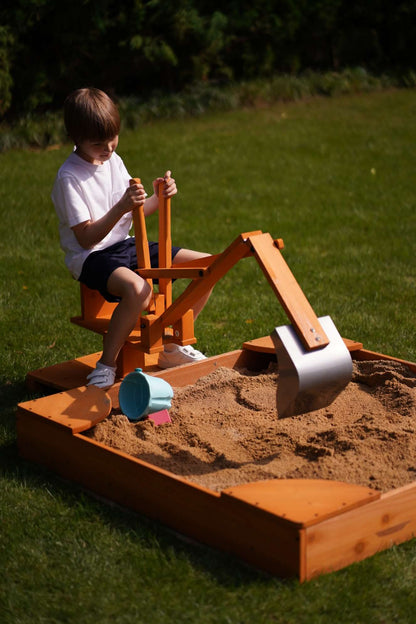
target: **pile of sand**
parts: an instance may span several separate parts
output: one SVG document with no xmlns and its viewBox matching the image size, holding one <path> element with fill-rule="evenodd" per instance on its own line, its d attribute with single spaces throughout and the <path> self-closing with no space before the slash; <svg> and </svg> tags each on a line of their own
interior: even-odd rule
<svg viewBox="0 0 416 624">
<path fill-rule="evenodd" d="M 329 407 L 299 416 L 278 419 L 276 409 L 277 370 L 273 365 L 260 374 L 221 368 L 188 386 L 176 388 L 170 412 L 172 422 L 156 427 L 149 419 L 132 424 L 119 410 L 86 434 L 96 440 L 216 491 L 238 484 L 273 478 L 322 478 L 359 484 L 386 491 L 414 481 L 416 477 L 416 374 L 403 364 L 391 361 L 354 362 L 353 380 Z"/>
</svg>

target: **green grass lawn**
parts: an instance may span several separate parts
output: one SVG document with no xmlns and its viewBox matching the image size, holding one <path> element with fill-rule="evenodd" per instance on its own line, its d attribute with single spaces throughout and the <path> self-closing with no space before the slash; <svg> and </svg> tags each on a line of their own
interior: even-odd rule
<svg viewBox="0 0 416 624">
<path fill-rule="evenodd" d="M 302 585 L 295 581 L 270 578 L 218 552 L 185 541 L 153 522 L 100 502 L 44 470 L 19 459 L 16 445 L 15 404 L 30 398 L 23 382 L 28 371 L 99 350 L 100 338 L 70 324 L 69 317 L 79 313 L 79 290 L 64 268 L 50 192 L 55 174 L 71 146 L 48 151 L 16 151 L 0 154 L 0 325 L 3 347 L 0 353 L 0 624 L 177 623 L 225 624 L 415 622 L 416 541 L 409 542 L 361 563 Z M 416 192 L 414 184 L 416 92 L 409 90 L 329 99 L 317 99 L 261 109 L 211 115 L 195 120 L 160 122 L 121 135 L 119 150 L 133 176 L 140 176 L 149 192 L 152 178 L 171 168 L 180 192 L 173 202 L 173 239 L 175 244 L 220 253 L 241 232 L 260 229 L 285 240 L 285 257 L 318 315 L 330 315 L 343 336 L 362 341 L 366 348 L 416 362 L 416 335 L 414 311 L 416 307 Z M 219 282 L 196 327 L 199 348 L 209 356 L 238 348 L 244 340 L 262 336 L 287 320 L 254 259 L 243 260 Z M 157 219 L 153 216 L 148 223 L 149 237 L 156 236 Z"/>
</svg>

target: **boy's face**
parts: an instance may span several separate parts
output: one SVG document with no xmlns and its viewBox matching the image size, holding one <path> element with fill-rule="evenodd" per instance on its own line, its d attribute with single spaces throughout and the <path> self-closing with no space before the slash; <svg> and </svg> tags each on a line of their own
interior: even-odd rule
<svg viewBox="0 0 416 624">
<path fill-rule="evenodd" d="M 101 164 L 110 159 L 118 144 L 119 137 L 115 136 L 114 138 L 103 141 L 92 141 L 86 140 L 77 144 L 76 151 L 77 154 L 86 161 L 96 165 Z"/>
</svg>

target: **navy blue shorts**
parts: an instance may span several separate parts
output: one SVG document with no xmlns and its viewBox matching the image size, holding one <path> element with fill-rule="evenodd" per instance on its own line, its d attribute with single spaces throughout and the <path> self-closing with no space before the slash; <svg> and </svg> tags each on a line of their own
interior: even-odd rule
<svg viewBox="0 0 416 624">
<path fill-rule="evenodd" d="M 107 291 L 107 282 L 112 272 L 119 267 L 126 267 L 134 270 L 138 269 L 135 242 L 134 236 L 101 250 L 93 252 L 85 259 L 79 279 L 79 280 L 90 288 L 99 291 L 102 296 L 109 302 L 119 302 L 120 298 L 114 296 Z M 157 242 L 149 242 L 149 248 L 151 264 L 152 269 L 158 267 L 158 249 L 159 247 Z M 180 247 L 172 246 L 172 260 L 180 249 Z M 158 280 L 153 280 L 156 284 Z"/>
</svg>

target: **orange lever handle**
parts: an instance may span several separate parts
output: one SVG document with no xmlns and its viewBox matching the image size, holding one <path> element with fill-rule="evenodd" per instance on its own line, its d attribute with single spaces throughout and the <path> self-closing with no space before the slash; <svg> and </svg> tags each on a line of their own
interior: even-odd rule
<svg viewBox="0 0 416 624">
<path fill-rule="evenodd" d="M 150 257 L 145 220 L 144 209 L 143 205 L 141 206 L 135 206 L 133 209 L 133 220 L 135 236 L 136 249 L 138 264 L 138 268 L 151 268 Z M 130 181 L 130 185 L 136 184 L 140 184 L 141 182 L 140 178 L 135 178 Z"/>
</svg>

